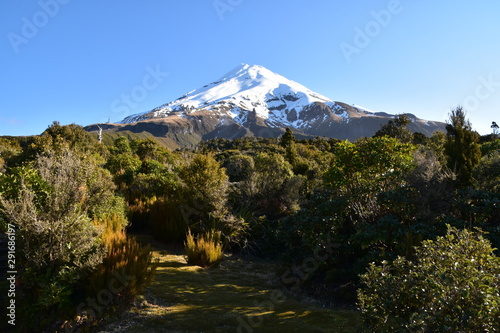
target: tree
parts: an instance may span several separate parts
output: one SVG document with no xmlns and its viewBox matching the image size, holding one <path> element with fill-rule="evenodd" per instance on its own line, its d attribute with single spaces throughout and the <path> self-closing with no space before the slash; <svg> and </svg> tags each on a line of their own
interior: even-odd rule
<svg viewBox="0 0 500 333">
<path fill-rule="evenodd" d="M 416 258 L 413 262 L 401 257 L 390 263 L 384 262 L 380 265 L 371 264 L 367 273 L 361 276 L 364 287 L 358 292 L 359 304 L 371 332 L 494 332 L 500 327 L 500 278 L 500 258 L 496 256 L 490 243 L 482 235 L 481 231 L 460 230 L 450 227 L 445 237 L 438 237 L 436 241 L 430 240 L 424 242 L 416 251 Z"/>
<path fill-rule="evenodd" d="M 495 136 L 497 136 L 499 131 L 499 125 L 495 122 L 493 121 L 491 126 L 492 130 L 492 134 Z"/>
<path fill-rule="evenodd" d="M 93 135 L 84 130 L 81 126 L 75 124 L 65 125 L 61 125 L 55 120 L 41 135 L 33 138 L 32 141 L 23 152 L 24 158 L 31 160 L 36 159 L 37 155 L 50 151 L 61 152 L 66 149 L 71 149 L 86 154 L 90 154 L 103 151 L 104 149 Z"/>
<path fill-rule="evenodd" d="M 290 128 L 286 128 L 286 130 L 282 137 L 281 138 L 280 142 L 281 146 L 285 147 L 285 148 L 290 146 L 291 145 L 295 142 L 295 138 L 292 131 L 291 132 Z"/>
<path fill-rule="evenodd" d="M 479 144 L 479 134 L 472 130 L 472 126 L 466 118 L 466 112 L 460 105 L 450 112 L 450 121 L 446 127 L 447 132 L 446 136 L 445 151 L 447 158 L 447 164 L 450 169 L 457 173 L 457 180 L 460 187 L 470 186 L 473 182 L 473 170 L 479 163 L 481 159 L 481 152 Z"/>
<path fill-rule="evenodd" d="M 401 143 L 396 138 L 382 137 L 364 139 L 354 143 L 346 141 L 339 143 L 336 148 L 332 165 L 325 174 L 325 182 L 337 195 L 345 198 L 349 205 L 351 218 L 355 220 L 365 220 L 368 216 L 376 213 L 377 195 L 382 192 L 390 190 L 403 185 L 403 176 L 413 168 L 413 152 L 415 148 L 413 145 Z"/>
<path fill-rule="evenodd" d="M 225 171 L 215 159 L 210 155 L 195 155 L 192 161 L 179 171 L 179 177 L 181 181 L 180 188 L 180 197 L 182 201 L 181 208 L 187 221 L 188 225 L 199 224 L 201 230 L 206 230 L 208 219 L 213 218 L 218 219 L 222 218 L 225 213 L 227 201 L 228 177 Z"/>
<path fill-rule="evenodd" d="M 388 136 L 400 140 L 401 142 L 408 143 L 412 141 L 412 132 L 406 128 L 412 122 L 409 116 L 405 114 L 395 115 L 394 120 L 390 120 L 387 124 L 381 126 L 381 128 L 375 133 L 374 137 Z"/>
<path fill-rule="evenodd" d="M 114 145 L 110 149 L 111 153 L 118 154 L 131 153 L 132 151 L 130 144 L 130 140 L 128 138 L 124 136 L 120 136 L 120 137 L 114 140 Z"/>
<path fill-rule="evenodd" d="M 6 166 L 7 165 L 8 165 L 10 160 L 14 158 L 22 152 L 21 148 L 18 142 L 14 140 L 10 140 L 5 138 L 0 138 L 0 172 L 3 172 Z"/>
<path fill-rule="evenodd" d="M 108 160 L 105 166 L 115 177 L 116 181 L 120 181 L 126 183 L 132 182 L 134 174 L 138 172 L 142 164 L 140 159 L 131 154 L 125 153 L 120 154 L 112 155 Z"/>
<path fill-rule="evenodd" d="M 255 166 L 253 171 L 246 180 L 240 184 L 241 197 L 241 201 L 249 207 L 251 207 L 260 214 L 273 218 L 280 217 L 296 210 L 298 205 L 298 201 L 303 184 L 303 177 L 299 176 L 294 176 L 291 164 L 281 155 L 276 153 L 263 153 L 256 154 L 254 160 Z"/>
</svg>

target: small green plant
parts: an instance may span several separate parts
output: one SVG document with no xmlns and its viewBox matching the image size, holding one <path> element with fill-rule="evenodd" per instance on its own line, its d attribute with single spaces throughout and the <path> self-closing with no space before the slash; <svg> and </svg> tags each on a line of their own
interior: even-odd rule
<svg viewBox="0 0 500 333">
<path fill-rule="evenodd" d="M 372 264 L 366 273 L 360 277 L 364 286 L 358 293 L 360 306 L 370 330 L 374 332 L 495 332 L 500 326 L 500 258 L 494 255 L 494 250 L 480 232 L 474 232 L 448 227 L 448 234 L 433 241 L 425 241 L 416 249 L 415 262 L 400 257 L 391 263 L 384 262 L 379 266 Z"/>
<path fill-rule="evenodd" d="M 221 240 L 221 233 L 218 231 L 212 230 L 197 237 L 196 240 L 189 229 L 186 238 L 185 247 L 188 265 L 195 265 L 203 267 L 209 267 L 217 264 L 221 261 L 223 254 Z"/>
</svg>

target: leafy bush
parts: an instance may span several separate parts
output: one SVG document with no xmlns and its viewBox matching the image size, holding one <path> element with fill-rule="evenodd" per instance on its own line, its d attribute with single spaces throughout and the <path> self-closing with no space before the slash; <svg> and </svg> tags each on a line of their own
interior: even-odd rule
<svg viewBox="0 0 500 333">
<path fill-rule="evenodd" d="M 380 265 L 371 264 L 366 274 L 361 276 L 364 287 L 358 294 L 361 309 L 371 330 L 379 332 L 493 332 L 500 327 L 500 258 L 494 255 L 490 242 L 483 238 L 482 232 L 473 232 L 449 227 L 447 235 L 436 240 L 425 241 L 416 249 L 415 262 L 400 257 L 391 263 L 384 262 Z"/>
<path fill-rule="evenodd" d="M 478 182 L 479 188 L 486 190 L 492 193 L 500 194 L 500 150 L 496 150 L 484 156 L 478 166 L 475 170 L 474 175 Z"/>
<path fill-rule="evenodd" d="M 0 208 L 8 221 L 16 226 L 19 242 L 19 274 L 21 283 L 19 287 L 20 301 L 19 311 L 26 320 L 25 324 L 30 326 L 27 330 L 39 329 L 45 327 L 60 316 L 66 315 L 71 306 L 71 298 L 76 286 L 86 274 L 101 262 L 103 255 L 102 247 L 99 241 L 99 230 L 93 224 L 87 213 L 88 205 L 106 184 L 91 182 L 96 166 L 68 151 L 63 151 L 59 154 L 49 153 L 37 158 L 35 172 L 24 172 L 11 175 L 15 180 L 9 186 L 19 185 L 15 188 L 6 188 L 5 196 L 0 193 Z M 95 193 L 88 190 L 95 189 Z"/>
<path fill-rule="evenodd" d="M 207 267 L 212 266 L 220 262 L 223 254 L 222 249 L 222 245 L 220 242 L 220 233 L 213 230 L 203 234 L 196 239 L 189 230 L 186 238 L 185 247 L 188 265 L 195 265 L 203 267 Z"/>
<path fill-rule="evenodd" d="M 225 171 L 215 159 L 210 155 L 201 155 L 199 154 L 194 156 L 193 160 L 187 165 L 179 170 L 179 177 L 181 181 L 179 188 L 178 197 L 181 198 L 180 206 L 187 223 L 190 227 L 196 224 L 195 228 L 200 231 L 206 231 L 205 221 L 210 217 L 217 218 L 221 218 L 224 216 L 227 203 L 228 177 Z"/>
</svg>

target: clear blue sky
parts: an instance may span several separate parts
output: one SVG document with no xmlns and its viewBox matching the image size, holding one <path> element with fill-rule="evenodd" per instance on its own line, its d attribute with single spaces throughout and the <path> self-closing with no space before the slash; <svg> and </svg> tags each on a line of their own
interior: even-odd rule
<svg viewBox="0 0 500 333">
<path fill-rule="evenodd" d="M 40 134 L 53 120 L 84 125 L 108 121 L 118 121 L 131 114 L 147 111 L 217 79 L 241 63 L 259 64 L 335 100 L 393 114 L 408 112 L 425 119 L 445 121 L 451 108 L 464 103 L 474 128 L 482 134 L 490 133 L 491 121 L 500 121 L 500 2 L 496 0 L 470 1 L 391 0 L 353 1 L 327 0 L 294 1 L 276 0 L 135 0 L 40 0 L 3 0 L 0 5 L 0 50 L 1 60 L 0 135 L 21 135 Z M 132 96 L 126 102 L 124 95 Z"/>
</svg>

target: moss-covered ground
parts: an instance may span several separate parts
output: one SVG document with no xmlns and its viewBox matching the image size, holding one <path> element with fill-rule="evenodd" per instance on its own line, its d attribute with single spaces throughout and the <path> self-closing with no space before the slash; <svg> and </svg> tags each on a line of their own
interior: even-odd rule
<svg viewBox="0 0 500 333">
<path fill-rule="evenodd" d="M 359 312 L 325 308 L 318 304 L 301 297 L 295 296 L 281 289 L 274 283 L 276 267 L 273 263 L 230 257 L 223 261 L 219 267 L 206 269 L 196 266 L 188 266 L 183 254 L 179 251 L 156 250 L 155 254 L 160 260 L 154 282 L 149 286 L 133 308 L 101 332 L 135 332 L 139 333 L 160 332 L 308 332 L 357 332 L 360 319 Z"/>
</svg>

